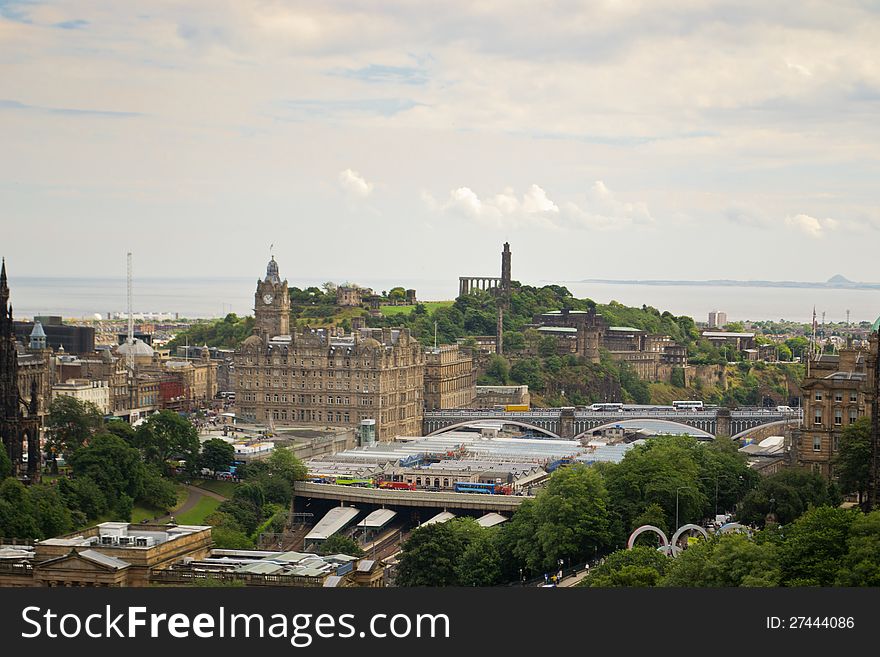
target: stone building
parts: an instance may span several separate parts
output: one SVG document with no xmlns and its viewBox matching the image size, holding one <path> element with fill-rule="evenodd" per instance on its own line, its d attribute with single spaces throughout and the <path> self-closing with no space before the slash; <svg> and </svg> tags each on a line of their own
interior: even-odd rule
<svg viewBox="0 0 880 657">
<path fill-rule="evenodd" d="M 872 390 L 877 344 L 874 336 L 868 350 L 853 348 L 841 349 L 838 354 L 822 354 L 809 360 L 807 364 L 807 373 L 801 386 L 803 403 L 803 423 L 800 429 L 795 431 L 792 438 L 791 464 L 798 467 L 806 467 L 829 478 L 834 476 L 832 460 L 838 451 L 843 430 L 861 417 L 871 415 Z"/>
<path fill-rule="evenodd" d="M 437 410 L 459 408 L 472 408 L 476 398 L 476 373 L 473 358 L 460 350 L 458 345 L 443 345 L 427 349 L 425 355 L 425 410 Z"/>
<path fill-rule="evenodd" d="M 530 395 L 527 385 L 512 385 L 510 386 L 476 386 L 476 391 L 475 408 L 494 408 L 500 406 L 514 405 L 515 406 L 530 406 Z"/>
<path fill-rule="evenodd" d="M 336 288 L 337 305 L 345 307 L 356 307 L 362 305 L 366 298 L 372 296 L 372 290 L 359 287 L 355 285 L 341 285 Z"/>
<path fill-rule="evenodd" d="M 32 550 L 21 550 L 20 558 L 4 559 L 0 564 L 0 586 L 27 587 L 142 587 L 150 585 L 152 576 L 184 559 L 200 559 L 209 555 L 212 542 L 211 526 L 132 524 L 121 522 L 105 522 L 87 529 L 37 542 Z"/>
<path fill-rule="evenodd" d="M 389 440 L 398 435 L 416 435 L 421 429 L 423 406 L 425 359 L 422 347 L 406 329 L 361 329 L 348 335 L 339 335 L 332 330 L 306 328 L 291 334 L 289 330 L 289 298 L 285 303 L 275 292 L 287 295 L 287 282 L 280 283 L 277 265 L 273 259 L 269 264 L 265 280 L 258 282 L 255 333 L 245 340 L 234 356 L 234 387 L 237 413 L 242 420 L 273 425 L 308 425 L 357 427 L 362 419 L 376 419 L 379 440 Z M 275 293 L 264 292 L 272 284 Z"/>
<path fill-rule="evenodd" d="M 83 379 L 70 379 L 62 383 L 56 383 L 52 388 L 53 399 L 62 396 L 72 397 L 82 402 L 94 404 L 103 415 L 111 414 L 111 390 L 108 381 Z"/>
</svg>

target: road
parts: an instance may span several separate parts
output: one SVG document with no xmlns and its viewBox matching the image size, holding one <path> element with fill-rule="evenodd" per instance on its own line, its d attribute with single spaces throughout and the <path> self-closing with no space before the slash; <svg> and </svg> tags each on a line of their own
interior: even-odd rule
<svg viewBox="0 0 880 657">
<path fill-rule="evenodd" d="M 157 519 L 155 522 L 166 523 L 171 521 L 172 516 L 176 515 L 180 515 L 194 508 L 203 497 L 209 497 L 221 501 L 225 501 L 229 499 L 217 493 L 188 484 L 184 484 L 184 488 L 188 490 L 188 496 L 183 505 L 174 512 L 174 514 L 169 514 Z"/>
</svg>

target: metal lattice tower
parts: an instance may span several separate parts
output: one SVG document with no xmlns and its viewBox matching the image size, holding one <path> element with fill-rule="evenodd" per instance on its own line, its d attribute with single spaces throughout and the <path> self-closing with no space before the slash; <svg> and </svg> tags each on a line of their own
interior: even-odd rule
<svg viewBox="0 0 880 657">
<path fill-rule="evenodd" d="M 129 251 L 127 254 L 127 336 L 126 340 L 129 347 L 127 351 L 127 366 L 130 373 L 134 368 L 134 352 L 133 348 L 134 334 L 133 308 L 132 303 L 132 255 Z"/>
</svg>

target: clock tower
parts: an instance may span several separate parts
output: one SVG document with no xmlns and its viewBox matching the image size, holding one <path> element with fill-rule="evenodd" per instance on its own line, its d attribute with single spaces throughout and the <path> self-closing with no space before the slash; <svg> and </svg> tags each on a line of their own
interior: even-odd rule
<svg viewBox="0 0 880 657">
<path fill-rule="evenodd" d="M 273 255 L 267 266 L 266 277 L 262 280 L 258 280 L 255 296 L 255 331 L 265 339 L 280 335 L 289 335 L 289 324 L 290 302 L 287 280 L 280 280 L 277 263 Z"/>
</svg>

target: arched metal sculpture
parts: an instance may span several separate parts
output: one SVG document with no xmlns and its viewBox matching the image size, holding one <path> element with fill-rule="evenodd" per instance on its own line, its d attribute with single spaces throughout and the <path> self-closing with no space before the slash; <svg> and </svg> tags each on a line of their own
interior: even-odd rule
<svg viewBox="0 0 880 657">
<path fill-rule="evenodd" d="M 635 529 L 630 536 L 627 543 L 627 549 L 632 549 L 634 545 L 636 538 L 643 533 L 648 532 L 652 532 L 656 534 L 660 537 L 663 549 L 669 547 L 669 540 L 663 531 L 658 527 L 650 525 L 644 525 Z"/>
</svg>

